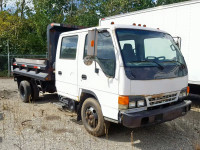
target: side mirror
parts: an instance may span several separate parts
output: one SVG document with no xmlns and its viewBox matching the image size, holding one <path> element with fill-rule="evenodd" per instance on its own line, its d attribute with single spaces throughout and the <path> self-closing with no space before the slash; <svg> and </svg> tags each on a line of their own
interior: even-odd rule
<svg viewBox="0 0 200 150">
<path fill-rule="evenodd" d="M 176 45 L 180 48 L 178 49 L 181 49 L 181 37 L 176 36 L 178 37 L 173 37 L 174 40 Z"/>
<path fill-rule="evenodd" d="M 88 33 L 88 45 L 87 56 L 91 56 L 89 57 L 93 58 L 96 56 L 97 56 L 97 47 L 98 33 L 97 29 L 93 29 L 95 30 L 89 30 Z"/>
</svg>

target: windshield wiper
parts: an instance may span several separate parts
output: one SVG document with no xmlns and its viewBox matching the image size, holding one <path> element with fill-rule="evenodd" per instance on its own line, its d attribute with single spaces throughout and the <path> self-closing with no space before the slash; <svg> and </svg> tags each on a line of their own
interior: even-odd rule
<svg viewBox="0 0 200 150">
<path fill-rule="evenodd" d="M 156 66 L 161 70 L 165 69 L 164 68 L 161 64 L 153 60 L 152 61 L 146 60 L 142 61 L 137 61 L 127 62 L 130 63 L 135 63 L 148 62 L 152 62 L 158 65 Z"/>
<path fill-rule="evenodd" d="M 165 69 L 164 68 L 162 65 L 154 60 L 150 61 L 148 60 L 144 60 L 147 62 L 153 62 L 158 65 L 156 66 L 161 70 Z"/>
</svg>

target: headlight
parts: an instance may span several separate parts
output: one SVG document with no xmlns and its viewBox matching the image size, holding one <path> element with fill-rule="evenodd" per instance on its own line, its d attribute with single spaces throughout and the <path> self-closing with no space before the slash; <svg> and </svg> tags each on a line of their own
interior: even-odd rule
<svg viewBox="0 0 200 150">
<path fill-rule="evenodd" d="M 135 108 L 136 106 L 136 101 L 131 101 L 133 102 L 129 102 L 129 108 Z"/>
<path fill-rule="evenodd" d="M 144 100 L 140 100 L 138 101 L 137 102 L 137 107 L 144 107 L 145 105 L 145 101 Z"/>
<path fill-rule="evenodd" d="M 188 95 L 188 91 L 187 88 L 183 88 L 185 89 L 182 89 L 179 95 L 179 98 L 186 97 Z"/>
<path fill-rule="evenodd" d="M 145 98 L 142 96 L 131 96 L 129 99 L 129 108 L 135 108 L 144 107 L 146 104 Z"/>
<path fill-rule="evenodd" d="M 187 92 L 185 91 L 181 91 L 179 95 L 179 98 L 187 96 Z"/>
</svg>

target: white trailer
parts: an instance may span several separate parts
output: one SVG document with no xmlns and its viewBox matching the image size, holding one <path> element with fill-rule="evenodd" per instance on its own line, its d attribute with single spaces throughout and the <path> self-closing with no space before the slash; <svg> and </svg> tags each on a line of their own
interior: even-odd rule
<svg viewBox="0 0 200 150">
<path fill-rule="evenodd" d="M 112 23 L 110 22 L 114 22 L 114 24 L 124 24 L 133 25 L 134 23 L 144 25 L 144 23 L 147 27 L 156 28 L 166 31 L 174 37 L 181 37 L 181 50 L 186 61 L 188 67 L 189 75 L 189 83 L 194 84 L 200 84 L 200 69 L 198 68 L 200 64 L 199 60 L 200 48 L 199 44 L 200 28 L 200 0 L 191 0 L 193 1 L 182 2 L 153 8 L 137 11 L 130 13 L 114 16 L 100 19 L 99 24 L 102 25 L 107 25 Z"/>
</svg>

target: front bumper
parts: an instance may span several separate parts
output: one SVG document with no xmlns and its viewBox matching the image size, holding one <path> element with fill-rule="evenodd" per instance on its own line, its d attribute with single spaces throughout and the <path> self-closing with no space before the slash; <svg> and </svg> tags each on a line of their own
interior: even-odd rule
<svg viewBox="0 0 200 150">
<path fill-rule="evenodd" d="M 183 116 L 190 110 L 191 106 L 191 102 L 190 100 L 186 100 L 180 103 L 165 108 L 161 108 L 153 110 L 147 110 L 139 112 L 133 112 L 131 113 L 127 112 L 123 112 L 121 115 L 122 119 L 121 121 L 124 126 L 131 128 L 150 125 L 164 122 L 172 120 L 181 116 Z"/>
</svg>

